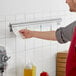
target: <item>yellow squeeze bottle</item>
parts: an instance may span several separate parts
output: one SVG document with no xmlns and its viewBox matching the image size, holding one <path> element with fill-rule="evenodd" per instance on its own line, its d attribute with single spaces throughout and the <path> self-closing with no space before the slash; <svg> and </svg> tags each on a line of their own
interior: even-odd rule
<svg viewBox="0 0 76 76">
<path fill-rule="evenodd" d="M 24 76 L 36 76 L 36 67 L 33 65 L 26 65 L 25 69 L 24 70 Z"/>
</svg>

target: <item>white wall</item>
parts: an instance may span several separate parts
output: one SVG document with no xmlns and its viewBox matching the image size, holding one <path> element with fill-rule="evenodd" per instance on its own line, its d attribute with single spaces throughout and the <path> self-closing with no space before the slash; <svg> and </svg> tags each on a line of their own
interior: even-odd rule
<svg viewBox="0 0 76 76">
<path fill-rule="evenodd" d="M 14 36 L 9 30 L 9 23 L 16 22 L 32 21 L 36 20 L 40 20 L 54 18 L 62 18 L 62 21 L 60 25 L 54 24 L 44 24 L 47 25 L 45 26 L 50 25 L 50 27 L 42 27 L 41 31 L 42 30 L 46 31 L 47 30 L 55 30 L 60 27 L 63 27 L 67 25 L 75 20 L 76 20 L 76 16 L 75 13 L 72 13 L 68 12 L 68 7 L 65 3 L 65 0 L 30 0 L 32 1 L 26 0 L 0 0 L 0 45 L 2 45 L 6 47 L 7 51 L 7 54 L 12 57 L 11 58 L 8 62 L 8 66 L 4 74 L 6 76 L 23 76 L 23 70 L 25 66 L 26 59 L 25 54 L 26 52 L 24 51 L 27 51 L 30 58 L 32 62 L 36 65 L 37 69 L 37 76 L 39 76 L 40 72 L 44 71 L 43 70 L 47 71 L 50 75 L 51 76 L 55 76 L 56 68 L 56 53 L 59 51 L 63 51 L 68 50 L 69 46 L 69 43 L 63 44 L 62 45 L 57 42 L 53 41 L 49 41 L 32 38 L 32 39 L 23 40 L 19 38 Z M 39 26 L 35 27 L 32 26 L 28 28 L 30 29 L 35 30 L 40 30 L 39 24 L 37 24 Z"/>
<path fill-rule="evenodd" d="M 65 0 L 56 0 L 58 1 L 54 0 L 0 0 L 0 15 L 6 15 L 13 14 L 24 13 L 37 12 L 49 12 L 51 10 L 55 11 L 56 10 L 67 10 L 68 8 L 66 4 L 65 5 Z"/>
<path fill-rule="evenodd" d="M 25 66 L 25 62 L 27 62 L 29 57 L 29 59 L 30 59 L 32 63 L 36 66 L 37 70 L 36 72 L 37 76 L 39 76 L 40 72 L 45 71 L 47 71 L 50 75 L 55 76 L 56 72 L 56 53 L 59 51 L 63 51 L 68 50 L 69 46 L 69 43 L 63 44 L 62 45 L 57 42 L 53 41 L 50 41 L 33 38 L 31 39 L 26 39 L 24 40 L 18 37 L 15 37 L 15 35 L 9 31 L 9 23 L 12 22 L 19 22 L 23 21 L 21 22 L 25 21 L 25 18 L 28 22 L 28 20 L 30 21 L 36 19 L 36 20 L 39 19 L 43 19 L 47 18 L 45 19 L 50 18 L 46 16 L 47 17 L 41 17 L 33 15 L 32 16 L 30 15 L 26 16 L 22 14 L 23 15 L 19 14 L 21 15 L 11 16 L 1 16 L 0 19 L 0 44 L 1 46 L 5 46 L 6 47 L 8 56 L 11 56 L 11 58 L 8 62 L 8 65 L 6 70 L 4 74 L 6 76 L 23 76 L 23 70 Z M 37 24 L 33 26 L 32 24 L 30 27 L 27 27 L 28 29 L 35 30 L 47 31 L 48 30 L 56 30 L 57 28 L 62 27 L 66 25 L 75 20 L 75 15 L 71 14 L 71 16 L 69 13 L 68 15 L 60 16 L 62 19 L 62 21 L 60 25 L 55 24 L 57 23 Z M 44 27 L 40 28 L 41 24 Z M 50 15 L 51 18 L 52 16 Z M 27 57 L 26 55 L 27 52 Z M 56 17 L 55 15 L 54 17 Z M 31 20 L 30 18 L 31 17 Z"/>
</svg>

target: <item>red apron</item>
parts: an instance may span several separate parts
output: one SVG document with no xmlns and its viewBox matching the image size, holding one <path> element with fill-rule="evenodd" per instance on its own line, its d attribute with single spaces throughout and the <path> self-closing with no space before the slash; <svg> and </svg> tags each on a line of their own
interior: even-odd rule
<svg viewBox="0 0 76 76">
<path fill-rule="evenodd" d="M 68 55 L 66 65 L 66 76 L 76 76 L 76 29 L 75 27 L 73 35 L 70 46 L 68 53 Z"/>
</svg>

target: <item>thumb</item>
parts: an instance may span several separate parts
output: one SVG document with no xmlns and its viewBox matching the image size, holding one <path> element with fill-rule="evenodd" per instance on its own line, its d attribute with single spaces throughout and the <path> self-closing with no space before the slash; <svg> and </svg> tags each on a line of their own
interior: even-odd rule
<svg viewBox="0 0 76 76">
<path fill-rule="evenodd" d="M 24 29 L 23 29 L 18 32 L 23 33 L 24 33 Z"/>
</svg>

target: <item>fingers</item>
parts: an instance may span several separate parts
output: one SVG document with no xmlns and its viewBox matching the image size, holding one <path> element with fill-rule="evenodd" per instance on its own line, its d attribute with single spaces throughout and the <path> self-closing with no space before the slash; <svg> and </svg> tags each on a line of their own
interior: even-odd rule
<svg viewBox="0 0 76 76">
<path fill-rule="evenodd" d="M 29 30 L 25 29 L 20 30 L 19 32 L 23 37 L 21 38 L 31 38 L 31 34 Z"/>
<path fill-rule="evenodd" d="M 24 34 L 24 32 L 25 34 L 24 29 L 20 30 L 19 32 L 24 40 L 25 37 Z"/>
<path fill-rule="evenodd" d="M 26 32 L 26 31 L 27 30 L 23 29 L 18 32 L 21 34 L 22 38 L 25 38 Z"/>
</svg>

